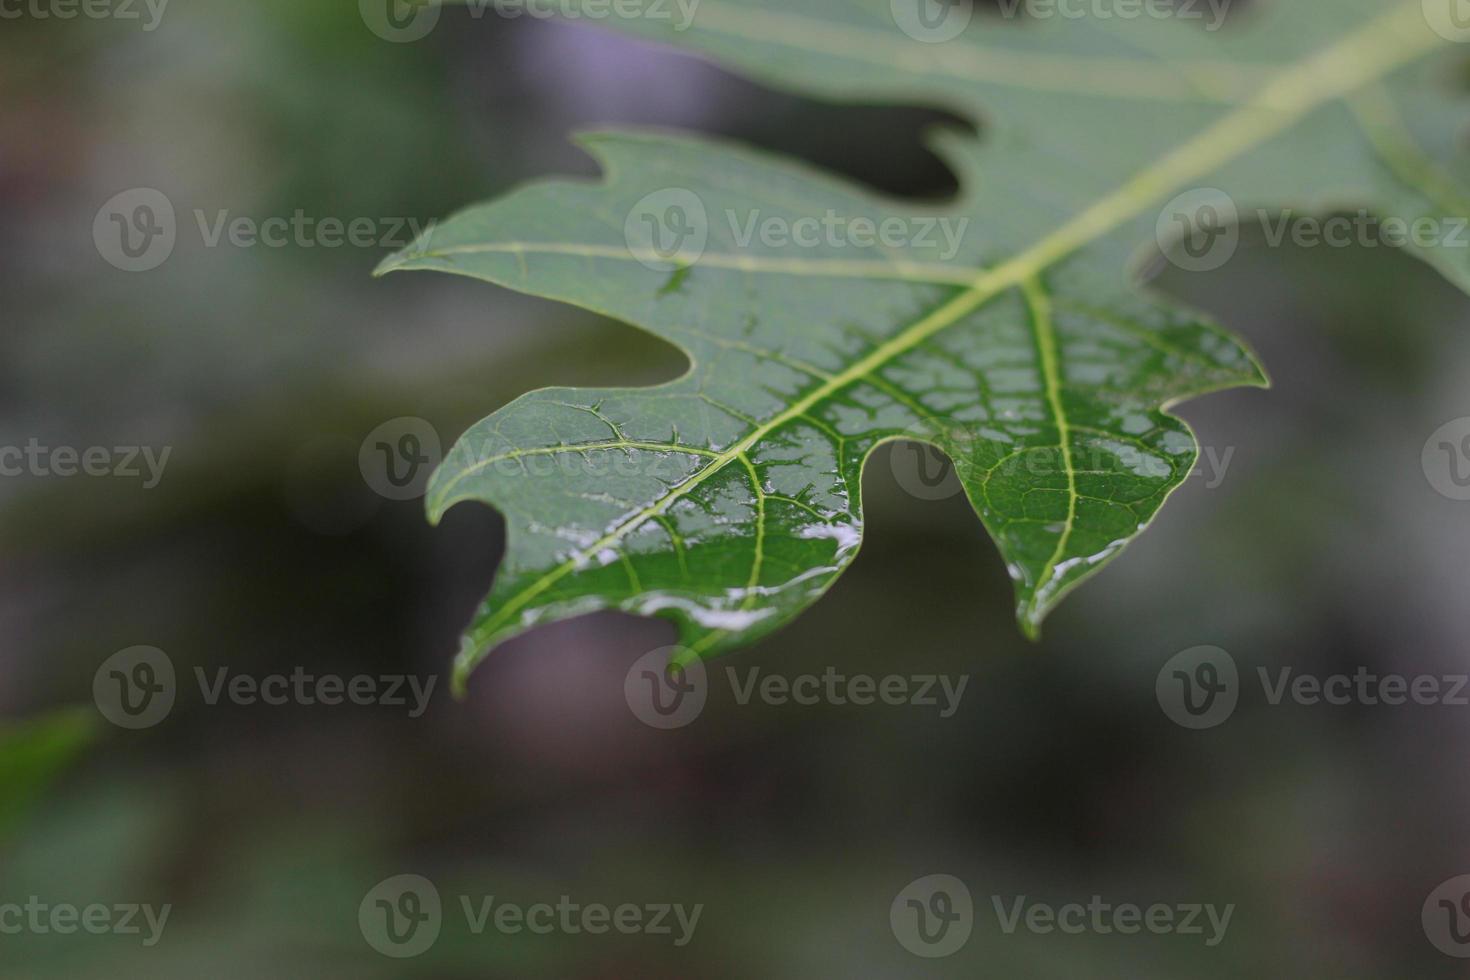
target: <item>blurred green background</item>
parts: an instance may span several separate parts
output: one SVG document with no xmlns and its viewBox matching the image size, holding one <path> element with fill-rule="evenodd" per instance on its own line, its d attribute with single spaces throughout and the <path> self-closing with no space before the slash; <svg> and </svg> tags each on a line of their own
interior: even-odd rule
<svg viewBox="0 0 1470 980">
<path fill-rule="evenodd" d="M 1428 434 L 1470 411 L 1470 299 L 1389 250 L 1269 250 L 1258 233 L 1225 269 L 1195 276 L 1165 267 L 1155 286 L 1212 312 L 1257 347 L 1277 387 L 1212 396 L 1181 410 L 1228 468 L 1217 488 L 1190 479 L 1141 542 L 1054 615 L 1041 645 L 1022 641 L 999 557 L 961 498 L 916 499 L 911 449 L 889 449 L 867 470 L 868 537 L 862 558 L 829 597 L 788 631 L 712 667 L 710 703 L 691 726 L 660 732 L 629 711 L 623 680 L 634 660 L 673 639 L 665 624 L 604 615 L 550 627 L 508 645 L 479 671 L 463 704 L 437 693 L 423 718 L 392 707 L 207 704 L 194 672 L 445 675 L 460 631 L 494 575 L 503 525 L 488 509 L 462 508 L 431 529 L 417 501 L 388 502 L 369 489 L 357 461 L 366 434 L 397 417 L 423 417 L 448 441 L 517 394 L 542 385 L 652 384 L 682 371 L 677 352 L 623 325 L 465 280 L 425 275 L 370 278 L 387 248 L 204 248 L 191 213 L 431 220 L 547 173 L 596 173 L 567 133 L 608 124 L 666 125 L 725 135 L 817 163 L 891 195 L 944 198 L 954 182 L 920 140 L 927 127 L 964 124 L 927 110 L 822 105 L 758 87 L 687 57 L 583 26 L 446 13 L 434 34 L 414 44 L 388 44 L 367 30 L 356 4 L 196 1 L 168 6 L 160 23 L 24 18 L 0 21 L 0 445 L 172 447 L 164 480 L 0 478 L 0 902 L 172 904 L 163 940 L 146 949 L 136 936 L 0 934 L 0 977 L 588 978 L 769 977 L 1428 978 L 1464 975 L 1425 938 L 1420 907 L 1437 884 L 1470 870 L 1470 789 L 1462 770 L 1470 707 L 1268 706 L 1256 690 L 1224 726 L 1196 733 L 1170 723 L 1154 697 L 1157 672 L 1174 653 L 1204 643 L 1229 650 L 1243 671 L 1454 673 L 1470 670 L 1465 593 L 1470 576 L 1470 506 L 1434 492 L 1419 462 Z M 1114 902 L 1235 904 L 1227 940 L 1209 949 L 1199 937 L 1003 934 L 989 897 L 1086 902 L 1096 893 Z M 694 941 L 677 948 L 668 936 L 473 935 L 457 912 L 460 894 L 516 902 L 703 904 Z M 960 709 L 739 704 L 723 679 L 726 666 L 769 673 L 969 676 Z M 128 732 L 92 709 L 92 678 L 104 659 L 136 644 L 166 650 L 182 679 L 174 712 L 154 728 Z M 889 903 L 912 880 L 941 872 L 965 881 L 977 902 L 974 937 L 949 959 L 914 958 L 890 931 Z M 379 881 L 408 872 L 433 879 L 447 907 L 440 941 L 414 960 L 380 956 L 359 931 L 358 904 Z M 160 189 L 179 209 L 179 244 L 160 269 L 127 274 L 98 255 L 92 221 L 106 200 L 136 186 Z"/>
</svg>

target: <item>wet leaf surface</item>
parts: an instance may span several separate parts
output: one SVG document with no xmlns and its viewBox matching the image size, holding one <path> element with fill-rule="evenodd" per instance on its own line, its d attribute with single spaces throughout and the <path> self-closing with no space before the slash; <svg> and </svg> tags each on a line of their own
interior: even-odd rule
<svg viewBox="0 0 1470 980">
<path fill-rule="evenodd" d="M 1050 21 L 1021 27 L 976 14 L 953 39 L 928 44 L 884 0 L 704 1 L 686 30 L 645 17 L 609 25 L 693 48 L 771 83 L 843 100 L 941 104 L 985 125 L 980 136 L 937 133 L 933 145 L 960 178 L 960 199 L 940 208 L 890 200 L 789 162 L 703 138 L 623 133 L 582 137 L 605 171 L 602 182 L 547 181 L 452 217 L 379 270 L 428 269 L 463 275 L 578 305 L 650 331 L 688 354 L 690 371 L 659 388 L 541 389 L 514 401 L 468 431 L 444 461 L 427 494 L 432 519 L 461 501 L 484 501 L 507 515 L 510 545 L 493 589 L 470 628 L 457 666 L 460 683 L 493 646 L 536 625 L 610 607 L 675 620 L 691 657 L 749 643 L 795 617 L 825 592 L 855 556 L 862 539 L 861 470 L 875 446 L 896 439 L 924 440 L 947 454 L 1013 578 L 1021 627 L 1034 636 L 1047 612 L 1135 538 L 1196 463 L 1196 440 L 1168 407 L 1191 396 L 1266 381 L 1252 354 L 1220 327 L 1139 287 L 1139 264 L 1158 247 L 1184 267 L 1205 272 L 1229 260 L 1238 222 L 1290 207 L 1319 214 L 1351 204 L 1380 218 L 1447 223 L 1466 212 L 1466 166 L 1455 150 L 1465 108 L 1445 87 L 1454 46 L 1432 28 L 1422 4 L 1326 0 L 1261 6 L 1217 33 L 1172 21 Z M 1443 237 L 1407 240 L 1400 246 L 1470 288 L 1470 257 Z"/>
</svg>

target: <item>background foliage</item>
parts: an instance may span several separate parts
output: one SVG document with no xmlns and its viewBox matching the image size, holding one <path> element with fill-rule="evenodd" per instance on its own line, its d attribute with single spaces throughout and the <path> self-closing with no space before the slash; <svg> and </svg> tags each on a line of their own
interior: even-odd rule
<svg viewBox="0 0 1470 980">
<path fill-rule="evenodd" d="M 3 970 L 27 977 L 719 977 L 897 976 L 1236 977 L 1251 969 L 1333 979 L 1458 976 L 1422 936 L 1418 909 L 1433 885 L 1470 867 L 1463 831 L 1470 804 L 1458 772 L 1467 709 L 1244 707 L 1220 730 L 1191 734 L 1169 723 L 1153 701 L 1156 671 L 1175 651 L 1206 642 L 1231 650 L 1242 670 L 1464 672 L 1468 506 L 1435 495 L 1418 466 L 1424 438 L 1444 421 L 1466 414 L 1470 304 L 1425 268 L 1387 252 L 1270 249 L 1253 236 L 1239 258 L 1210 275 L 1164 274 L 1158 284 L 1241 331 L 1271 369 L 1276 389 L 1221 394 L 1183 408 L 1205 447 L 1236 450 L 1221 487 L 1188 481 L 1148 536 L 1051 619 L 1039 650 L 1016 634 L 1004 568 L 962 499 L 915 502 L 882 464 L 868 468 L 868 541 L 861 559 L 825 602 L 736 661 L 781 672 L 972 673 L 956 717 L 906 708 L 740 706 L 719 690 L 697 724 L 670 734 L 643 727 L 623 704 L 622 678 L 633 660 L 670 640 L 664 625 L 611 616 L 562 624 L 513 642 L 482 667 L 468 704 L 441 699 L 417 722 L 389 709 L 213 707 L 185 698 L 166 723 L 141 734 L 111 729 L 0 844 L 0 898 L 174 902 L 167 940 L 148 951 L 126 937 L 0 937 Z M 175 8 L 151 35 L 121 23 L 7 21 L 0 32 L 0 258 L 0 427 L 7 440 L 175 446 L 169 477 L 154 491 L 105 480 L 0 482 L 0 713 L 12 721 L 87 701 L 97 663 L 140 642 L 167 649 L 182 670 L 444 673 L 461 625 L 490 581 L 502 525 L 491 512 L 462 508 L 431 530 L 418 503 L 380 502 L 357 473 L 357 444 L 383 420 L 418 414 L 452 437 L 493 406 L 535 385 L 655 384 L 681 370 L 674 352 L 623 326 L 472 283 L 428 276 L 369 280 L 376 250 L 181 249 L 156 273 L 127 276 L 99 261 L 89 234 L 99 204 L 129 186 L 157 186 L 187 210 L 432 218 L 546 172 L 594 172 L 563 135 L 577 126 L 623 122 L 681 126 L 759 143 L 901 195 L 942 198 L 954 184 L 917 138 L 935 112 L 831 107 L 749 85 L 685 57 L 579 27 L 445 14 L 445 25 L 418 45 L 387 45 L 367 31 L 353 6 L 202 1 Z M 376 881 L 407 870 L 431 875 L 443 891 L 706 904 L 697 940 L 682 951 L 650 938 L 445 937 L 425 958 L 398 964 L 369 950 L 356 929 L 357 902 Z M 1238 903 L 1228 942 L 1205 952 L 1191 939 L 1005 936 L 984 926 L 956 958 L 922 964 L 888 934 L 888 901 L 915 876 L 957 874 L 977 893 Z"/>
</svg>

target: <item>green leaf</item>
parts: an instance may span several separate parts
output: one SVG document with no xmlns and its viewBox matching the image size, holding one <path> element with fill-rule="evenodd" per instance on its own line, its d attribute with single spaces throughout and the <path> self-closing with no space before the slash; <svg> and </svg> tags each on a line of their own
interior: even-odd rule
<svg viewBox="0 0 1470 980">
<path fill-rule="evenodd" d="M 960 200 L 942 209 L 889 200 L 781 159 L 700 138 L 628 133 L 583 136 L 605 179 L 539 183 L 445 221 L 379 270 L 429 269 L 469 276 L 587 308 L 644 328 L 688 353 L 689 373 L 655 389 L 543 389 L 520 398 L 466 432 L 433 478 L 427 500 L 434 521 L 461 500 L 489 502 L 506 514 L 510 544 L 492 592 L 469 629 L 457 666 L 458 685 L 494 645 L 540 624 L 608 607 L 675 620 L 690 658 L 748 643 L 791 620 L 826 591 L 855 556 L 862 537 L 861 473 L 873 448 L 890 439 L 923 439 L 945 452 L 1012 574 L 1021 626 L 1034 637 L 1047 611 L 1136 537 L 1195 464 L 1197 443 L 1169 406 L 1205 392 L 1266 382 L 1250 352 L 1199 314 L 1139 290 L 1139 269 L 1155 242 L 1229 247 L 1230 221 L 1260 209 L 1361 207 L 1406 220 L 1464 215 L 1465 166 L 1453 147 L 1463 108 L 1447 92 L 1446 52 L 1458 50 L 1429 26 L 1421 0 L 1309 0 L 1257 5 L 1243 21 L 1215 34 L 1183 22 L 1058 20 L 1019 26 L 976 14 L 960 36 L 940 44 L 917 41 L 897 25 L 890 0 L 703 0 L 687 31 L 650 17 L 606 23 L 694 48 L 773 83 L 840 100 L 942 103 L 986 125 L 981 137 L 939 132 L 933 144 L 961 179 Z M 1425 241 L 1405 247 L 1470 288 L 1466 249 Z M 780 229 L 839 227 L 790 240 L 758 233 L 772 218 Z M 857 233 L 867 227 L 902 230 L 879 242 Z M 1237 214 L 1185 207 L 1200 198 Z"/>
<path fill-rule="evenodd" d="M 0 842 L 10 835 L 26 812 L 36 801 L 55 777 L 78 756 L 95 735 L 96 725 L 93 713 L 82 708 L 58 712 L 26 722 L 0 728 Z"/>
</svg>

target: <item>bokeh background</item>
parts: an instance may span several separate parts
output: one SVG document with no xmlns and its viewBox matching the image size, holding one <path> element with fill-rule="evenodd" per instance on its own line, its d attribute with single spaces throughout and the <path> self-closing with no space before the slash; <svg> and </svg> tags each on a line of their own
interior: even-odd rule
<svg viewBox="0 0 1470 980">
<path fill-rule="evenodd" d="M 171 447 L 159 486 L 118 478 L 0 478 L 0 902 L 172 904 L 166 933 L 152 949 L 130 936 L 0 935 L 0 977 L 733 978 L 753 977 L 1428 978 L 1464 975 L 1425 938 L 1420 908 L 1435 886 L 1470 869 L 1469 706 L 1269 706 L 1250 680 L 1234 718 L 1206 732 L 1175 726 L 1155 700 L 1157 672 L 1179 650 L 1212 643 L 1254 670 L 1443 674 L 1469 671 L 1470 505 L 1435 493 L 1420 463 L 1429 433 L 1470 411 L 1470 300 L 1394 251 L 1269 248 L 1255 232 L 1225 269 L 1197 275 L 1158 263 L 1154 287 L 1213 312 L 1260 351 L 1276 388 L 1214 395 L 1181 410 L 1228 468 L 1218 486 L 1190 479 L 1139 543 L 1057 612 L 1038 646 L 1020 638 L 1001 561 L 962 498 L 910 494 L 916 455 L 896 446 L 867 470 L 868 543 L 836 590 L 794 626 L 711 670 L 969 676 L 961 708 L 741 705 L 718 679 L 698 720 L 672 732 L 647 727 L 628 709 L 622 682 L 633 661 L 673 639 L 665 624 L 606 615 L 558 625 L 511 643 L 484 665 L 463 704 L 437 693 L 423 718 L 392 707 L 207 705 L 192 672 L 445 675 L 461 627 L 491 582 L 503 539 L 498 515 L 465 507 L 431 529 L 418 503 L 383 500 L 358 470 L 364 436 L 400 416 L 427 419 L 447 441 L 519 393 L 541 385 L 654 384 L 682 371 L 678 353 L 624 325 L 466 280 L 430 275 L 370 276 L 386 248 L 204 248 L 191 213 L 431 220 L 542 175 L 596 173 L 568 133 L 617 123 L 716 133 L 810 161 L 891 195 L 943 200 L 954 181 L 921 140 L 928 127 L 968 124 L 925 109 L 825 105 L 756 86 L 697 60 L 588 27 L 448 12 L 424 41 L 390 45 L 367 30 L 356 4 L 193 0 L 168 7 L 156 31 L 122 20 L 4 19 L 0 33 L 0 445 Z M 656 936 L 472 935 L 457 912 L 460 894 L 505 900 L 703 904 L 692 943 Z M 1003 934 L 990 896 L 1084 903 L 1096 893 L 1115 902 L 1235 904 L 1227 938 Z M 108 725 L 91 704 L 93 673 L 114 652 L 140 644 L 166 650 L 184 681 L 172 715 L 143 732 Z M 380 880 L 406 872 L 429 876 L 446 900 L 446 925 L 433 949 L 410 961 L 380 956 L 358 930 L 358 903 Z M 931 873 L 958 876 L 976 897 L 975 934 L 958 955 L 923 961 L 895 941 L 888 906 L 907 883 Z M 180 242 L 160 269 L 122 273 L 100 257 L 91 230 L 104 201 L 132 187 L 158 188 L 179 208 Z"/>
</svg>

